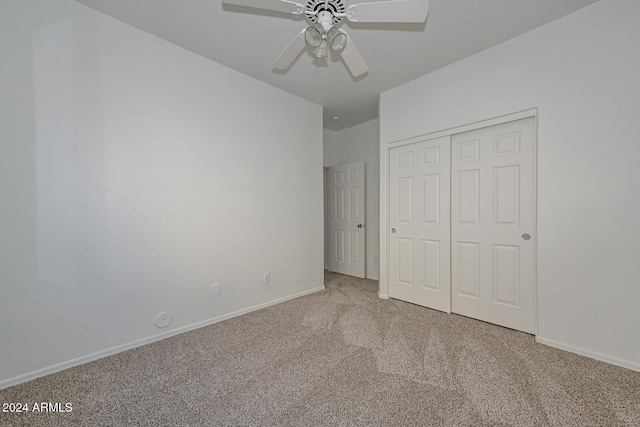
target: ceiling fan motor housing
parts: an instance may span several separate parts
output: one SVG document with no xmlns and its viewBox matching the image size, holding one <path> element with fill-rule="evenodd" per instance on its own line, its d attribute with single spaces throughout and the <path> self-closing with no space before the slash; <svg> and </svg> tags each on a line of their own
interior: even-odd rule
<svg viewBox="0 0 640 427">
<path fill-rule="evenodd" d="M 336 14 L 343 14 L 347 11 L 343 0 L 306 0 L 305 3 L 306 16 L 308 20 L 315 24 L 318 20 L 318 14 L 322 11 L 329 11 L 332 15 L 332 24 L 334 25 L 341 21 L 342 17 L 336 17 Z"/>
</svg>

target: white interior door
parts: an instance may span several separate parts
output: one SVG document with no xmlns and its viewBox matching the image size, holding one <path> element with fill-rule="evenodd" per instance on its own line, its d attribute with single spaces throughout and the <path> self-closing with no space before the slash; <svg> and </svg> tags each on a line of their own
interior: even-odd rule
<svg viewBox="0 0 640 427">
<path fill-rule="evenodd" d="M 329 192 L 330 196 L 330 213 L 331 258 L 330 267 L 331 271 L 343 274 L 365 278 L 365 174 L 364 161 L 345 165 L 330 168 Z"/>
<path fill-rule="evenodd" d="M 389 261 L 390 293 L 391 297 L 447 312 L 451 311 L 450 296 L 450 136 L 394 148 L 390 150 L 390 231 L 390 254 Z"/>
<path fill-rule="evenodd" d="M 530 333 L 536 333 L 535 262 L 535 138 L 534 118 L 528 118 L 452 136 L 452 171 L 451 175 L 452 193 L 451 207 L 452 213 L 451 235 L 452 253 L 452 311 L 464 315 Z"/>
</svg>

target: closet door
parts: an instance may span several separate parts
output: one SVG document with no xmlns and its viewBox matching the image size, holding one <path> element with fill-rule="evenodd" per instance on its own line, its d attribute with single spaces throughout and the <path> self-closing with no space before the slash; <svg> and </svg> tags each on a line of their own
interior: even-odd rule
<svg viewBox="0 0 640 427">
<path fill-rule="evenodd" d="M 452 312 L 530 333 L 536 333 L 535 258 L 535 123 L 533 117 L 451 136 L 452 168 L 451 173 L 452 195 L 451 255 L 452 263 Z"/>
<path fill-rule="evenodd" d="M 451 311 L 450 296 L 450 136 L 390 149 L 390 210 L 389 214 L 390 222 L 389 238 L 390 244 L 389 271 L 391 297 L 447 312 Z"/>
</svg>

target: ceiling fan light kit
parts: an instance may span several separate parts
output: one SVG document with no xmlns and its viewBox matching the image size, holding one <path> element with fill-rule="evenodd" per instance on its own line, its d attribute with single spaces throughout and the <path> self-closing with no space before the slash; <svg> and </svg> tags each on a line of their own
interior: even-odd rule
<svg viewBox="0 0 640 427">
<path fill-rule="evenodd" d="M 346 46 L 347 41 L 347 37 L 345 33 L 339 30 L 333 26 L 329 28 L 326 34 L 330 44 L 332 51 L 339 52 L 343 51 Z"/>
<path fill-rule="evenodd" d="M 305 40 L 308 46 L 313 47 L 311 48 L 316 48 L 320 46 L 323 40 L 323 35 L 322 31 L 315 26 L 309 26 L 305 31 Z"/>
<path fill-rule="evenodd" d="M 345 17 L 348 21 L 362 23 L 378 23 L 382 22 L 407 23 L 424 22 L 427 17 L 429 6 L 429 0 L 396 0 L 356 3 L 346 7 L 343 0 L 306 0 L 304 5 L 293 1 L 285 0 L 222 0 L 223 3 L 275 11 L 286 12 L 296 16 L 304 14 L 310 25 L 296 36 L 272 65 L 275 70 L 287 71 L 298 56 L 307 46 L 313 48 L 314 57 L 321 58 L 327 57 L 327 44 L 332 51 L 339 54 L 354 78 L 367 73 L 369 69 L 364 59 L 346 32 L 335 28 Z"/>
<path fill-rule="evenodd" d="M 328 56 L 327 50 L 327 46 L 326 40 L 323 39 L 320 45 L 315 49 L 314 50 L 314 55 L 318 58 L 324 58 Z"/>
</svg>

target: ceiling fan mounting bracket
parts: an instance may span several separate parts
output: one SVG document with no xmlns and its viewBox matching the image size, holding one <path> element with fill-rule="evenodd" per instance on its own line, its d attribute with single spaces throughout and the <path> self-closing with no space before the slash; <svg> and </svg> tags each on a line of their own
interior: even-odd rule
<svg viewBox="0 0 640 427">
<path fill-rule="evenodd" d="M 353 5 L 348 11 L 347 9 L 346 15 L 347 19 L 352 22 L 358 22 L 358 20 L 354 14 L 354 10 L 357 5 Z"/>
</svg>

